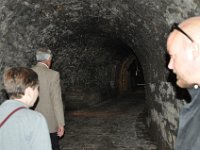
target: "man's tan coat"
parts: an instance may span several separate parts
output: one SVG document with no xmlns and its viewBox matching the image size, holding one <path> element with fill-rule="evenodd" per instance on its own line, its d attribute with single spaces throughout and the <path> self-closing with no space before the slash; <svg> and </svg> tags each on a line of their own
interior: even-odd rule
<svg viewBox="0 0 200 150">
<path fill-rule="evenodd" d="M 64 121 L 64 117 L 63 106 L 61 95 L 60 78 L 59 72 L 53 70 L 48 68 L 44 64 L 40 63 L 36 63 L 38 64 L 32 68 L 38 75 L 39 79 L 39 99 L 37 104 L 36 102 L 36 105 L 35 110 L 43 114 L 45 117 L 46 118 L 50 133 L 53 133 L 57 132 L 58 128 L 65 125 Z"/>
</svg>

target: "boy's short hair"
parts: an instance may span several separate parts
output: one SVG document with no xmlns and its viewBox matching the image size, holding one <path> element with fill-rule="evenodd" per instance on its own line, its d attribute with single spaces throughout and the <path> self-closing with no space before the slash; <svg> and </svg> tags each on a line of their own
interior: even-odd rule
<svg viewBox="0 0 200 150">
<path fill-rule="evenodd" d="M 36 72 L 35 72 L 31 69 L 23 67 L 14 67 L 7 69 L 4 73 L 3 77 L 3 81 L 5 89 L 10 99 L 11 98 L 22 98 L 23 94 L 24 96 L 25 89 L 29 87 L 33 88 L 33 89 L 39 85 L 38 76 Z"/>
<path fill-rule="evenodd" d="M 52 58 L 52 54 L 50 49 L 46 48 L 39 48 L 36 52 L 36 60 L 39 61 L 44 61 L 49 59 Z"/>
</svg>

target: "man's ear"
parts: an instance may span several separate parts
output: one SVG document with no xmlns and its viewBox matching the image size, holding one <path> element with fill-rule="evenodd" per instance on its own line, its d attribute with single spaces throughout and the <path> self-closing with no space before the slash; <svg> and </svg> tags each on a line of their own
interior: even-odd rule
<svg viewBox="0 0 200 150">
<path fill-rule="evenodd" d="M 200 60 L 200 47 L 198 43 L 194 42 L 191 44 L 192 48 L 191 46 L 193 55 L 194 60 Z"/>
<path fill-rule="evenodd" d="M 32 88 L 31 87 L 27 87 L 25 90 L 25 94 L 24 94 L 26 98 L 31 99 L 32 99 L 33 93 L 34 92 Z"/>
</svg>

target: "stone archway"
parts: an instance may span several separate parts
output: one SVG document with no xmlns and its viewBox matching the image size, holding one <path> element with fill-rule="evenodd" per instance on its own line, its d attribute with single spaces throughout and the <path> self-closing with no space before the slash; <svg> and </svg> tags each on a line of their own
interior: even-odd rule
<svg viewBox="0 0 200 150">
<path fill-rule="evenodd" d="M 122 94 L 125 92 L 129 91 L 131 87 L 130 85 L 131 77 L 129 70 L 130 65 L 131 65 L 136 58 L 134 55 L 130 55 L 130 56 L 124 59 L 121 64 L 119 70 L 119 75 L 117 80 L 118 86 L 118 91 L 121 95 Z"/>
</svg>

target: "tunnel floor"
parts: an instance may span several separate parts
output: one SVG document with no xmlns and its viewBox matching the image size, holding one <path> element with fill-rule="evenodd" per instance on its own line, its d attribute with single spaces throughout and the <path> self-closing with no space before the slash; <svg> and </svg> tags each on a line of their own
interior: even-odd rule
<svg viewBox="0 0 200 150">
<path fill-rule="evenodd" d="M 157 150 L 157 147 L 153 141 L 150 137 L 144 124 L 144 93 L 140 90 L 125 95 L 118 98 L 107 101 L 97 105 L 91 108 L 86 109 L 67 113 L 66 118 L 65 136 L 60 140 L 61 150 Z"/>
</svg>

